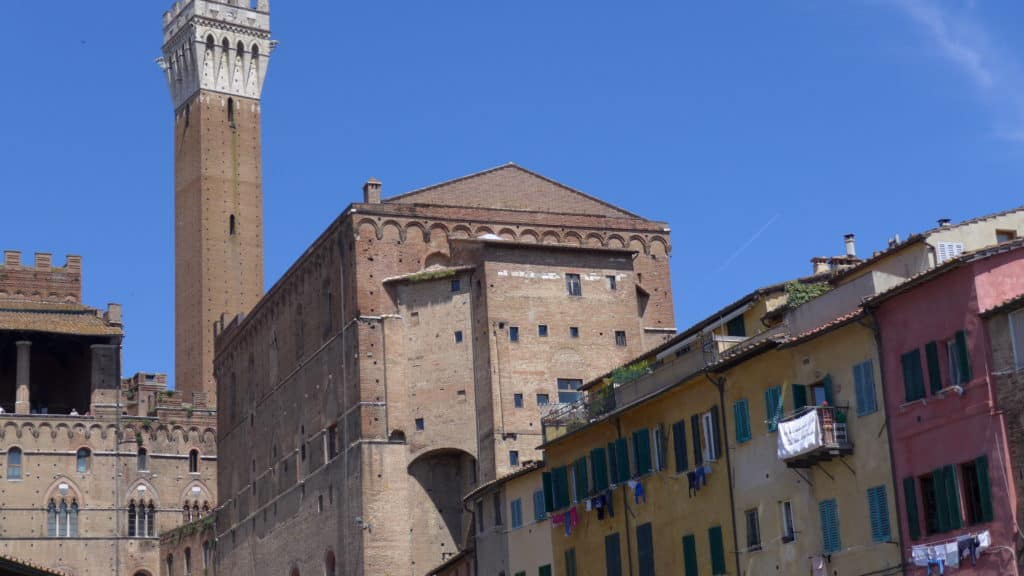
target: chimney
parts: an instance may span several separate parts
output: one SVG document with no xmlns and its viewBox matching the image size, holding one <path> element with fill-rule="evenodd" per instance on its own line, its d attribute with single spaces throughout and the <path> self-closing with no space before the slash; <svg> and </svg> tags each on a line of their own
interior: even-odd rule
<svg viewBox="0 0 1024 576">
<path fill-rule="evenodd" d="M 109 303 L 105 315 L 104 313 L 104 318 L 109 325 L 114 326 L 122 326 L 122 305 L 114 303 Z"/>
<path fill-rule="evenodd" d="M 947 218 L 942 218 L 937 221 L 939 227 L 946 227 L 950 225 L 951 220 Z"/>
<path fill-rule="evenodd" d="M 4 264 L 8 266 L 20 266 L 20 257 L 21 255 L 19 251 L 6 250 L 8 251 L 4 251 Z"/>
<path fill-rule="evenodd" d="M 856 257 L 855 240 L 855 234 L 850 233 L 845 235 L 844 237 L 846 253 L 846 256 L 853 258 Z"/>
<path fill-rule="evenodd" d="M 815 257 L 811 259 L 813 270 L 813 274 L 816 275 L 824 273 L 830 271 L 829 259 L 824 257 Z"/>
<path fill-rule="evenodd" d="M 363 185 L 364 203 L 369 204 L 380 204 L 381 202 L 382 183 L 375 178 L 371 178 Z"/>
</svg>

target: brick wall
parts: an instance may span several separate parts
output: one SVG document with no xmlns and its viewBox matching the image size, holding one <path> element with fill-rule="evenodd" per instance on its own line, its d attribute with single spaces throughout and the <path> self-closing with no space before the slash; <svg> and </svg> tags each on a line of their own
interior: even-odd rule
<svg viewBox="0 0 1024 576">
<path fill-rule="evenodd" d="M 0 300 L 13 300 L 80 303 L 82 296 L 82 273 L 80 256 L 68 255 L 65 267 L 53 267 L 52 256 L 46 253 L 36 253 L 34 265 L 22 262 L 22 254 L 16 251 L 4 251 L 4 263 L 0 267 Z"/>
</svg>

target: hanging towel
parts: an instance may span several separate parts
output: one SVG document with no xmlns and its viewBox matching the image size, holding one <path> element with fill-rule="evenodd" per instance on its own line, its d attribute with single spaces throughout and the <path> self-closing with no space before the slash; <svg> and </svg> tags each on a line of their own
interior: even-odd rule
<svg viewBox="0 0 1024 576">
<path fill-rule="evenodd" d="M 635 491 L 637 486 L 639 482 L 635 480 L 629 480 L 627 483 L 630 489 Z"/>
<path fill-rule="evenodd" d="M 557 526 L 561 525 L 564 521 L 565 515 L 564 513 L 560 513 L 551 515 L 551 522 L 553 526 Z"/>
<path fill-rule="evenodd" d="M 589 513 L 592 509 L 592 500 L 588 498 L 585 502 L 585 510 Z"/>
<path fill-rule="evenodd" d="M 915 566 L 927 566 L 929 559 L 929 548 L 925 546 L 914 546 L 911 551 L 912 553 L 912 560 Z"/>
<path fill-rule="evenodd" d="M 959 547 L 957 542 L 950 542 L 944 545 L 945 549 L 945 563 L 947 567 L 958 567 L 960 558 L 959 551 Z"/>
<path fill-rule="evenodd" d="M 986 531 L 982 532 L 977 535 L 978 545 L 978 550 L 981 551 L 988 549 L 991 545 L 991 538 L 990 533 L 987 529 Z"/>
<path fill-rule="evenodd" d="M 696 469 L 695 472 L 696 481 L 698 489 L 702 485 L 706 486 L 707 482 L 706 474 L 707 474 L 706 468 L 702 466 Z"/>
<path fill-rule="evenodd" d="M 961 560 L 962 559 L 969 557 L 971 561 L 971 565 L 975 567 L 978 553 L 978 538 L 974 536 L 959 537 L 956 543 L 958 548 L 958 554 Z"/>
<path fill-rule="evenodd" d="M 634 487 L 634 492 L 635 504 L 640 504 L 642 499 L 645 504 L 647 501 L 646 494 L 643 485 L 638 480 Z"/>
<path fill-rule="evenodd" d="M 822 556 L 815 556 L 811 558 L 811 572 L 812 576 L 827 576 L 827 567 L 825 558 Z"/>
</svg>

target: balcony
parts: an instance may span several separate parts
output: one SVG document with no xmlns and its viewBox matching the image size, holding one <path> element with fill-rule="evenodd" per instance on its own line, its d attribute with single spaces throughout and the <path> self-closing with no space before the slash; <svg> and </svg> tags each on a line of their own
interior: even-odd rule
<svg viewBox="0 0 1024 576">
<path fill-rule="evenodd" d="M 830 406 L 814 406 L 803 408 L 778 423 L 778 456 L 789 468 L 807 468 L 819 463 L 853 453 L 853 445 L 849 437 L 846 409 Z"/>
</svg>

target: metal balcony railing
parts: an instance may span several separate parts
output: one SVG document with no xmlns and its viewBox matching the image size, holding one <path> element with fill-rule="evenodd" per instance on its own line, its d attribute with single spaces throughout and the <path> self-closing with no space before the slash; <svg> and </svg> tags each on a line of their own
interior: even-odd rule
<svg viewBox="0 0 1024 576">
<path fill-rule="evenodd" d="M 826 405 L 805 407 L 780 421 L 778 425 L 778 457 L 792 468 L 807 468 L 817 463 L 853 453 L 853 445 L 849 434 L 846 409 Z"/>
</svg>

